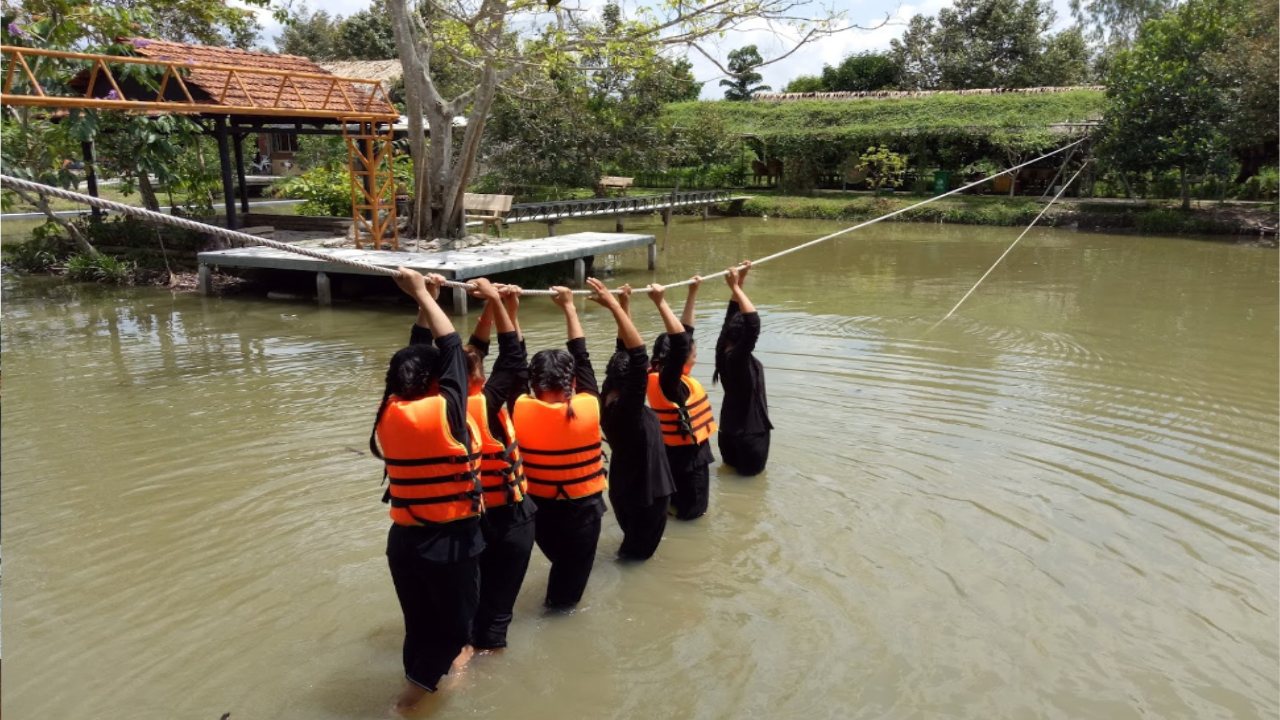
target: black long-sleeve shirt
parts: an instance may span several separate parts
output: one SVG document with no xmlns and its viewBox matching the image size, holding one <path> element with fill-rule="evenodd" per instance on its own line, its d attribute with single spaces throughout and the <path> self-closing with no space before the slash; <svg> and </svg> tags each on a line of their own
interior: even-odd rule
<svg viewBox="0 0 1280 720">
<path fill-rule="evenodd" d="M 426 561 L 440 563 L 452 562 L 476 556 L 484 550 L 485 544 L 478 517 L 443 523 L 428 523 L 421 526 L 397 528 L 397 532 L 412 532 L 419 556 Z M 465 445 L 470 442 L 467 421 L 467 367 L 460 336 L 455 332 L 435 339 L 435 344 L 441 355 L 440 372 L 438 380 L 439 394 L 445 399 L 447 420 L 452 436 Z M 410 337 L 410 344 L 420 344 L 433 342 L 430 331 L 415 324 Z"/>
<path fill-rule="evenodd" d="M 668 401 L 681 405 L 685 404 L 689 396 L 689 389 L 682 381 L 685 365 L 691 353 L 694 328 L 685 324 L 683 333 L 670 334 L 669 340 L 670 344 L 667 355 L 659 374 L 659 386 Z M 672 473 L 683 473 L 714 462 L 709 440 L 695 445 L 684 445 L 666 446 L 666 452 Z"/>
<path fill-rule="evenodd" d="M 743 336 L 733 347 L 726 350 L 716 347 L 716 367 L 725 393 L 718 420 L 720 433 L 737 434 L 758 433 L 768 431 L 773 427 L 768 417 L 768 409 L 763 366 L 753 353 L 759 338 L 761 327 L 758 312 L 742 313 L 738 302 L 730 301 L 726 312 L 725 321 L 726 327 L 735 315 L 741 315 L 745 328 Z"/>
<path fill-rule="evenodd" d="M 674 493 L 674 485 L 658 419 L 654 411 L 646 406 L 649 358 L 644 345 L 629 349 L 622 348 L 619 341 L 619 349 L 629 353 L 629 366 L 627 372 L 618 378 L 610 374 L 605 381 L 610 389 L 617 388 L 619 393 L 613 398 L 602 398 L 601 419 L 602 430 L 612 452 L 609 496 L 615 507 L 621 502 L 636 508 L 648 507 L 656 500 Z"/>
</svg>

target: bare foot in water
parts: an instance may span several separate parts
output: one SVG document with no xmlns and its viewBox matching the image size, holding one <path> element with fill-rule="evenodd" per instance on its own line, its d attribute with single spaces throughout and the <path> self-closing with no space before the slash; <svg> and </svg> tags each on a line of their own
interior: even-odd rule
<svg viewBox="0 0 1280 720">
<path fill-rule="evenodd" d="M 425 689 L 414 683 L 406 681 L 404 687 L 392 707 L 392 715 L 397 716 L 408 716 L 414 714 L 422 702 L 430 693 Z"/>
<path fill-rule="evenodd" d="M 461 672 L 468 664 L 474 655 L 475 651 L 474 647 L 466 644 L 452 662 L 450 673 Z"/>
</svg>

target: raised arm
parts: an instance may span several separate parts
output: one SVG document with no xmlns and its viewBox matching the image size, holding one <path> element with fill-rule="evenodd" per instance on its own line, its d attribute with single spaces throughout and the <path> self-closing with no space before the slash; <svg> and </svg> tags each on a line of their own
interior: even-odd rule
<svg viewBox="0 0 1280 720">
<path fill-rule="evenodd" d="M 523 341 L 523 336 L 518 319 L 518 310 L 520 303 L 520 295 L 521 289 L 518 285 L 509 284 L 500 288 L 504 306 L 516 332 L 518 340 Z"/>
<path fill-rule="evenodd" d="M 665 287 L 655 283 L 649 285 L 647 289 L 650 298 L 655 304 L 664 323 L 665 331 L 669 334 L 684 334 L 684 327 L 670 308 L 665 299 Z"/>
<path fill-rule="evenodd" d="M 569 288 L 562 286 L 554 286 L 550 289 L 556 294 L 552 296 L 552 300 L 564 313 L 566 321 L 566 331 L 567 340 L 571 341 L 577 339 L 586 338 L 574 304 L 572 292 Z"/>
<path fill-rule="evenodd" d="M 416 324 L 430 331 L 436 339 L 455 331 L 452 322 L 436 302 L 440 285 L 446 280 L 436 273 L 427 277 L 411 269 L 399 267 L 395 280 L 396 284 L 417 302 L 419 310 Z"/>
<path fill-rule="evenodd" d="M 751 313 L 755 312 L 754 306 L 746 295 L 743 285 L 746 273 L 751 266 L 747 260 L 747 267 L 741 270 L 735 267 L 729 268 L 725 277 L 726 283 L 731 291 L 731 301 L 736 303 L 740 312 L 745 313 Z"/>
<path fill-rule="evenodd" d="M 494 318 L 492 306 L 487 301 L 468 342 L 479 354 L 483 358 L 488 355 L 491 343 L 491 329 Z M 474 297 L 483 298 L 477 289 L 470 292 Z"/>
<path fill-rule="evenodd" d="M 451 321 L 436 302 L 440 286 L 446 279 L 436 273 L 426 277 L 413 270 L 400 267 L 395 278 L 396 283 L 419 304 L 419 319 L 434 336 L 436 346 L 440 351 L 440 363 L 438 381 L 440 395 L 446 399 L 446 415 L 454 438 L 463 439 L 467 437 L 466 412 L 467 379 L 466 372 L 466 363 L 461 341 Z"/>
<path fill-rule="evenodd" d="M 696 275 L 691 278 L 691 282 L 688 288 L 688 292 L 681 317 L 681 321 L 683 325 L 689 328 L 693 328 L 694 324 L 694 320 L 696 297 L 702 280 L 701 276 Z"/>
<path fill-rule="evenodd" d="M 665 288 L 655 283 L 649 286 L 650 297 L 662 317 L 665 329 L 668 336 L 669 348 L 659 375 L 659 383 L 664 395 L 672 402 L 684 402 L 688 396 L 688 390 L 681 380 L 684 365 L 690 354 L 689 337 L 680 321 L 674 314 L 665 300 Z"/>
<path fill-rule="evenodd" d="M 618 337 L 624 348 L 629 350 L 634 348 L 643 346 L 644 342 L 631 319 L 622 306 L 620 300 L 611 293 L 608 287 L 599 280 L 594 278 L 588 278 L 587 283 L 595 293 L 588 298 L 607 309 L 613 314 L 618 330 Z"/>
<path fill-rule="evenodd" d="M 486 279 L 481 278 L 473 281 L 476 286 L 474 294 L 486 300 L 486 314 L 491 312 L 498 331 L 498 356 L 484 386 L 484 390 L 492 413 L 521 391 L 527 386 L 528 368 L 526 356 L 504 305 L 501 290 Z"/>
<path fill-rule="evenodd" d="M 562 309 L 566 317 L 567 337 L 566 347 L 575 360 L 574 376 L 576 381 L 576 392 L 584 392 L 599 396 L 599 391 L 586 345 L 585 336 L 574 303 L 572 292 L 568 287 L 556 286 L 551 289 L 556 293 L 552 298 L 553 302 Z"/>
</svg>

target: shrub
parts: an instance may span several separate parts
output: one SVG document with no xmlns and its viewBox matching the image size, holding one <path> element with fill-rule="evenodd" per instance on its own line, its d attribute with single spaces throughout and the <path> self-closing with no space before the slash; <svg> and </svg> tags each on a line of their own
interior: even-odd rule
<svg viewBox="0 0 1280 720">
<path fill-rule="evenodd" d="M 276 184 L 272 189 L 272 194 L 278 197 L 296 198 L 304 200 L 297 211 L 301 215 L 314 215 L 340 217 L 350 216 L 352 211 L 351 178 L 346 168 L 328 168 L 321 167 L 311 169 Z"/>
<path fill-rule="evenodd" d="M 48 272 L 70 253 L 70 243 L 60 233 L 60 229 L 51 222 L 34 228 L 29 239 L 21 242 L 8 242 L 3 245 L 3 263 L 18 272 L 30 274 Z"/>
<path fill-rule="evenodd" d="M 68 278 L 76 281 L 123 285 L 131 282 L 135 265 L 131 262 L 120 260 L 109 255 L 92 255 L 76 254 L 67 259 L 66 272 Z"/>
</svg>

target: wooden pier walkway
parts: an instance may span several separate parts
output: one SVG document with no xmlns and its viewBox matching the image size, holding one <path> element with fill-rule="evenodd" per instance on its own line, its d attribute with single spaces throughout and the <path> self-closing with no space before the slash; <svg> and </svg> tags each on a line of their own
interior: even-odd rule
<svg viewBox="0 0 1280 720">
<path fill-rule="evenodd" d="M 739 206 L 752 196 L 735 195 L 723 190 L 706 191 L 681 191 L 654 195 L 599 198 L 514 204 L 502 219 L 504 224 L 531 222 L 547 223 L 549 235 L 555 236 L 555 226 L 562 220 L 576 218 L 605 217 L 616 217 L 616 232 L 624 232 L 624 216 L 632 214 L 651 214 L 656 212 L 661 214 L 664 225 L 669 224 L 673 211 L 681 209 L 700 208 L 705 218 L 711 205 L 726 203 L 731 206 Z M 481 221 L 468 222 L 468 226 L 479 226 Z"/>
<path fill-rule="evenodd" d="M 511 241 L 460 250 L 428 252 L 382 251 L 339 248 L 326 250 L 332 255 L 390 268 L 402 266 L 425 272 L 436 272 L 452 280 L 462 280 L 570 260 L 574 260 L 574 281 L 579 287 L 585 284 L 586 258 L 638 247 L 647 247 L 648 268 L 655 269 L 657 249 L 655 236 L 641 234 L 582 232 L 563 236 L 521 241 Z M 321 304 L 330 304 L 332 298 L 329 274 L 372 274 L 365 270 L 342 263 L 322 260 L 265 247 L 248 247 L 198 253 L 200 293 L 207 294 L 211 291 L 211 268 L 217 267 L 259 268 L 311 272 L 316 273 L 317 297 Z M 467 294 L 456 287 L 452 292 L 452 313 L 466 314 Z"/>
</svg>

